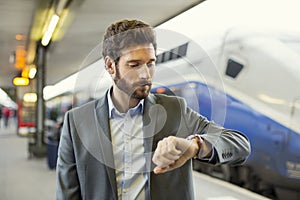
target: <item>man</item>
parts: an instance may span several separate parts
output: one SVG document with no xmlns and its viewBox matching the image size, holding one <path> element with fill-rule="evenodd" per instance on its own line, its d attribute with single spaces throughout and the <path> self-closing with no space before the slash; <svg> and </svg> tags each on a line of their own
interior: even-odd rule
<svg viewBox="0 0 300 200">
<path fill-rule="evenodd" d="M 150 93 L 156 58 L 156 42 L 154 30 L 149 25 L 137 20 L 122 20 L 108 27 L 104 36 L 102 53 L 106 69 L 113 80 L 113 85 L 102 98 L 72 110 L 66 114 L 59 149 L 59 155 L 57 167 L 57 199 L 131 199 L 194 199 L 191 159 L 195 158 L 200 161 L 215 164 L 225 163 L 238 164 L 243 163 L 250 152 L 250 146 L 246 137 L 238 132 L 219 127 L 188 107 L 182 98 L 163 95 L 154 95 Z"/>
</svg>

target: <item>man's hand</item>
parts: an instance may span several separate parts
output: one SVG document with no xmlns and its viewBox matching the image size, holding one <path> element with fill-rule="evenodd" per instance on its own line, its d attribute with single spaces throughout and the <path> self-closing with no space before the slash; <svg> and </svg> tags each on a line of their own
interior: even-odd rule
<svg viewBox="0 0 300 200">
<path fill-rule="evenodd" d="M 157 165 L 154 169 L 154 173 L 158 174 L 173 170 L 181 166 L 188 160 L 194 157 L 198 152 L 201 147 L 199 146 L 199 142 L 197 142 L 197 139 L 188 140 L 186 139 L 173 136 L 170 136 L 158 142 L 158 144 L 153 156 L 152 161 Z"/>
</svg>

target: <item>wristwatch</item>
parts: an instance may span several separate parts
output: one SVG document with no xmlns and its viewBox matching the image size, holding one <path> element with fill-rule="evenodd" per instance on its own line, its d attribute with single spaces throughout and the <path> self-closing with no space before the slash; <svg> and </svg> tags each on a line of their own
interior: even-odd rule
<svg viewBox="0 0 300 200">
<path fill-rule="evenodd" d="M 195 159 L 200 158 L 199 155 L 203 140 L 199 134 L 192 134 L 194 135 L 190 135 L 185 139 L 190 140 L 196 139 L 197 143 L 199 148 L 198 151 L 193 158 Z"/>
</svg>

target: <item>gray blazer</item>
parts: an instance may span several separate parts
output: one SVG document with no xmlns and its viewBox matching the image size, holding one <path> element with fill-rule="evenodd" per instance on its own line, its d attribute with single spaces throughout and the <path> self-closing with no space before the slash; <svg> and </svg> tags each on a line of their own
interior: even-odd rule
<svg viewBox="0 0 300 200">
<path fill-rule="evenodd" d="M 191 134 L 199 133 L 202 137 L 213 145 L 214 150 L 212 158 L 200 161 L 216 164 L 223 163 L 239 164 L 243 163 L 250 152 L 250 146 L 247 138 L 242 134 L 236 131 L 225 129 L 216 125 L 194 111 L 187 107 L 185 100 L 181 98 L 162 95 L 155 95 L 151 94 L 146 98 L 143 116 L 143 125 L 144 143 L 146 162 L 148 177 L 148 191 L 151 199 L 156 200 L 173 199 L 171 200 L 194 199 L 192 168 L 191 161 L 186 162 L 182 167 L 166 173 L 157 175 L 153 173 L 154 164 L 152 162 L 152 154 L 156 148 L 158 142 L 165 137 L 172 135 L 184 138 Z M 112 147 L 111 140 L 108 115 L 108 105 L 106 95 L 105 96 L 66 113 L 59 148 L 57 167 L 57 184 L 56 199 L 77 199 L 96 200 L 117 199 L 117 190 Z"/>
</svg>

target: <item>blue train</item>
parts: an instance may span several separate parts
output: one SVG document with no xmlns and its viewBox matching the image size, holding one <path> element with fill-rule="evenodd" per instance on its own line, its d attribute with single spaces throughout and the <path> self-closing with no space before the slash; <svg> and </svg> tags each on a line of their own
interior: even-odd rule
<svg viewBox="0 0 300 200">
<path fill-rule="evenodd" d="M 234 183 L 272 198 L 279 199 L 300 199 L 300 92 L 299 88 L 300 82 L 300 36 L 272 33 L 255 33 L 248 30 L 231 30 L 223 37 L 221 42 L 206 52 L 196 45 L 202 43 L 191 39 L 158 55 L 158 63 L 156 67 L 156 85 L 152 92 L 172 94 L 184 97 L 189 105 L 203 115 L 227 128 L 236 129 L 246 134 L 251 142 L 252 152 L 246 163 L 242 166 L 237 167 L 223 166 L 210 166 L 195 162 L 194 165 L 195 169 L 211 175 Z"/>
</svg>

